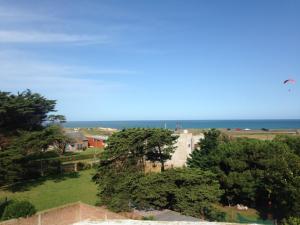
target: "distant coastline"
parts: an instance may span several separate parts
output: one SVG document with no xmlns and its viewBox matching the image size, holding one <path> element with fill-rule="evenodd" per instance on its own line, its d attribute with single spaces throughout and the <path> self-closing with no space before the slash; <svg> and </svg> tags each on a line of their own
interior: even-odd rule
<svg viewBox="0 0 300 225">
<path fill-rule="evenodd" d="M 118 121 L 69 121 L 63 125 L 67 128 L 94 128 L 99 127 L 120 129 L 127 128 L 141 127 L 142 128 L 166 128 L 173 129 L 177 128 L 186 129 L 194 129 L 217 128 L 227 128 L 234 129 L 238 128 L 243 129 L 260 129 L 264 128 L 269 129 L 300 129 L 300 119 L 272 119 L 268 120 L 156 120 Z"/>
</svg>

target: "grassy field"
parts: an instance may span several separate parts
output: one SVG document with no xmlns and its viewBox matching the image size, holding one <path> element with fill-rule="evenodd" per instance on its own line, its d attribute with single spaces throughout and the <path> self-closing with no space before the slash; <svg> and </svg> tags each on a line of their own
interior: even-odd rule
<svg viewBox="0 0 300 225">
<path fill-rule="evenodd" d="M 105 149 L 103 148 L 99 148 L 94 147 L 90 148 L 87 148 L 87 149 L 83 151 L 67 152 L 62 156 L 65 156 L 79 155 L 83 155 L 96 154 L 100 153 Z"/>
<path fill-rule="evenodd" d="M 79 131 L 83 133 L 83 134 L 88 136 L 89 135 L 98 135 L 111 136 L 114 132 L 118 131 L 116 129 L 104 128 L 77 128 L 78 130 Z M 72 130 L 74 129 L 70 128 L 65 128 L 65 130 L 73 131 Z"/>
<path fill-rule="evenodd" d="M 29 183 L 25 186 L 18 187 L 17 191 L 4 190 L 0 190 L 0 198 L 8 197 L 9 198 L 23 200 L 27 200 L 34 204 L 38 211 L 60 206 L 64 204 L 80 201 L 88 204 L 95 205 L 97 198 L 97 186 L 90 180 L 95 170 L 86 170 L 78 173 L 71 174 L 58 176 L 50 178 L 46 178 L 49 180 L 40 180 L 33 182 Z"/>
<path fill-rule="evenodd" d="M 244 211 L 239 210 L 235 207 L 232 207 L 217 205 L 214 206 L 221 211 L 226 213 L 226 219 L 228 222 L 243 223 L 252 223 L 269 225 L 273 225 L 273 223 L 272 222 L 267 220 L 265 221 L 261 219 L 258 212 L 254 209 L 249 208 L 248 210 Z"/>
<path fill-rule="evenodd" d="M 91 179 L 96 170 L 93 169 L 87 170 L 76 173 L 62 175 L 38 180 L 34 182 L 28 183 L 24 186 L 15 187 L 15 190 L 0 190 L 0 199 L 7 197 L 10 199 L 23 200 L 27 200 L 34 204 L 35 208 L 39 211 L 56 207 L 66 204 L 81 201 L 91 205 L 95 205 L 97 201 L 97 187 L 91 180 Z M 240 211 L 233 207 L 228 207 L 219 205 L 215 205 L 216 208 L 226 213 L 228 222 L 252 223 L 271 225 L 273 224 L 269 221 L 264 221 L 260 220 L 258 212 L 254 209 L 250 209 L 246 211 Z"/>
<path fill-rule="evenodd" d="M 238 131 L 234 130 L 220 129 L 219 130 L 231 137 L 236 138 L 243 137 L 256 139 L 265 140 L 270 140 L 274 139 L 277 135 L 287 135 L 298 136 L 300 135 L 299 130 L 291 129 L 290 131 L 289 129 L 285 130 L 271 130 L 267 131 L 257 130 L 252 130 L 248 131 L 242 130 Z M 189 132 L 193 133 L 194 135 L 198 135 L 202 133 L 204 132 L 202 131 L 206 131 L 209 129 L 189 129 Z"/>
</svg>

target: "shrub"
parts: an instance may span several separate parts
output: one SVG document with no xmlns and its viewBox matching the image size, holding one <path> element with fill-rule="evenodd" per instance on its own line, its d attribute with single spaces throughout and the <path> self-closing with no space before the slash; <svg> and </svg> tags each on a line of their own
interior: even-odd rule
<svg viewBox="0 0 300 225">
<path fill-rule="evenodd" d="M 91 167 L 91 165 L 89 163 L 79 162 L 77 164 L 77 170 L 81 171 L 82 170 L 90 169 Z"/>
<path fill-rule="evenodd" d="M 11 201 L 6 198 L 2 198 L 4 199 L 0 199 L 0 221 L 2 216 L 4 212 L 4 211 L 7 206 Z"/>
<path fill-rule="evenodd" d="M 283 221 L 283 225 L 299 225 L 300 223 L 300 217 L 289 217 L 288 219 L 284 219 Z"/>
<path fill-rule="evenodd" d="M 216 176 L 212 173 L 203 171 L 196 169 L 190 169 L 186 168 L 184 169 L 174 169 L 168 170 L 162 173 L 154 173 L 141 177 L 140 179 L 133 183 L 131 191 L 131 199 L 135 207 L 142 209 L 170 209 L 184 214 L 189 216 L 202 217 L 208 220 L 224 220 L 225 216 L 215 210 L 217 209 L 212 208 L 212 203 L 216 203 L 219 199 L 219 197 L 222 193 L 219 188 L 219 184 L 216 180 Z"/>
<path fill-rule="evenodd" d="M 155 217 L 152 215 L 148 215 L 150 216 L 144 216 L 143 215 L 142 220 L 151 220 L 149 221 L 154 220 L 155 220 Z"/>
<path fill-rule="evenodd" d="M 89 159 L 93 159 L 95 158 L 95 154 L 91 153 L 92 154 L 82 154 L 67 156 L 62 156 L 59 158 L 61 162 L 75 161 Z M 96 158 L 99 158 L 101 154 L 102 153 L 97 153 L 96 156 Z"/>
<path fill-rule="evenodd" d="M 26 201 L 12 201 L 11 203 L 7 205 L 4 211 L 2 216 L 2 220 L 6 220 L 16 218 L 23 217 L 27 217 L 32 215 L 36 213 L 36 210 L 34 206 L 30 202 Z"/>
</svg>

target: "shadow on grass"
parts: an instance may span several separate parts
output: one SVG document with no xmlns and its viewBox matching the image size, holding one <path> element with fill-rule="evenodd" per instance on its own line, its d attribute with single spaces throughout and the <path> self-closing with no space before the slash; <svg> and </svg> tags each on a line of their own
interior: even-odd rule
<svg viewBox="0 0 300 225">
<path fill-rule="evenodd" d="M 253 223 L 267 225 L 274 225 L 274 223 L 272 221 L 268 220 L 258 219 L 245 216 L 244 216 L 239 213 L 237 213 L 237 217 L 238 223 L 246 224 Z"/>
<path fill-rule="evenodd" d="M 43 184 L 44 182 L 49 181 L 60 182 L 69 179 L 76 179 L 80 177 L 80 174 L 77 172 L 73 172 L 71 173 L 67 173 L 55 175 L 51 175 L 43 177 L 33 180 L 26 181 L 17 183 L 6 188 L 5 189 L 12 192 L 21 192 L 28 191 L 33 188 Z"/>
</svg>

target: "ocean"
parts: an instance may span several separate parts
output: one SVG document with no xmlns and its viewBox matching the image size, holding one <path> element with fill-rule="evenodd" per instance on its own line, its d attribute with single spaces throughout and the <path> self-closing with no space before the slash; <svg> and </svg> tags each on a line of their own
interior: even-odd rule
<svg viewBox="0 0 300 225">
<path fill-rule="evenodd" d="M 100 127 L 121 129 L 126 128 L 133 128 L 137 127 L 144 128 L 162 128 L 175 129 L 176 127 L 184 129 L 201 128 L 228 128 L 232 129 L 237 128 L 246 129 L 244 128 L 253 129 L 259 129 L 263 128 L 270 129 L 300 129 L 300 119 L 279 119 L 275 120 L 151 120 L 129 121 L 69 121 L 64 124 L 64 127 L 69 128 L 91 128 Z"/>
</svg>

